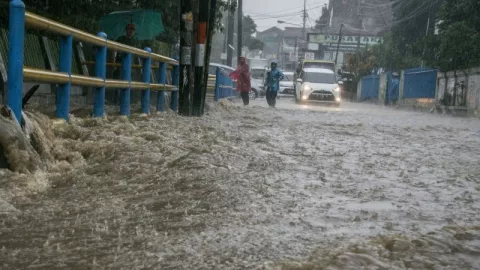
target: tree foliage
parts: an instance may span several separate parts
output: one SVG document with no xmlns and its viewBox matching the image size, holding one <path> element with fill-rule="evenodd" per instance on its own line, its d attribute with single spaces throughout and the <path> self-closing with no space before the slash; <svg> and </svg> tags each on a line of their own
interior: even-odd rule
<svg viewBox="0 0 480 270">
<path fill-rule="evenodd" d="M 242 40 L 243 44 L 249 48 L 249 50 L 262 50 L 264 46 L 263 42 L 253 37 L 253 35 L 257 30 L 257 26 L 253 19 L 249 16 L 244 16 L 243 18 L 242 31 Z"/>
<path fill-rule="evenodd" d="M 357 78 L 371 74 L 371 72 L 374 68 L 375 67 L 376 59 L 374 55 L 372 55 L 370 51 L 366 49 L 361 49 L 363 50 L 358 51 L 353 57 L 349 58 L 346 67 L 347 71 L 353 73 L 355 76 Z"/>
<path fill-rule="evenodd" d="M 28 10 L 60 22 L 91 33 L 95 33 L 99 31 L 99 27 L 98 20 L 105 15 L 115 11 L 136 9 L 140 8 L 156 10 L 161 13 L 165 29 L 165 33 L 158 37 L 158 40 L 169 43 L 177 43 L 179 36 L 180 22 L 179 20 L 180 0 L 83 0 L 23 0 Z M 217 19 L 215 25 L 217 30 L 221 30 L 221 25 L 222 11 L 230 10 L 234 10 L 237 4 L 234 0 L 230 5 L 224 0 L 219 0 L 217 3 Z M 5 6 L 8 5 L 9 0 L 1 0 Z"/>
<path fill-rule="evenodd" d="M 393 26 L 391 30 L 393 42 L 394 42 L 400 54 L 405 55 L 412 52 L 412 50 L 416 43 L 425 37 L 428 29 L 428 34 L 433 34 L 434 30 L 434 24 L 440 5 L 437 4 L 443 0 L 406 0 L 402 1 L 396 1 L 392 6 L 394 18 Z"/>
<path fill-rule="evenodd" d="M 326 3 L 322 8 L 322 13 L 318 20 L 315 21 L 315 24 L 314 29 L 319 30 L 321 30 L 327 27 L 330 17 L 330 15 L 328 11 L 328 7 Z"/>
<path fill-rule="evenodd" d="M 437 68 L 443 71 L 462 69 L 480 66 L 480 1 L 476 0 L 405 0 L 393 5 L 394 17 L 394 24 L 389 34 L 385 36 L 383 44 L 373 46 L 368 50 L 358 52 L 355 57 L 356 61 L 367 61 L 367 62 L 349 66 L 350 69 L 365 73 L 364 67 L 373 61 L 372 65 L 395 71 L 408 68 L 417 67 L 423 64 L 430 67 Z M 439 24 L 438 35 L 434 32 Z"/>
<path fill-rule="evenodd" d="M 445 4 L 441 7 L 440 16 L 441 22 L 440 26 L 439 43 L 439 55 L 437 65 L 443 70 L 449 70 L 462 69 L 476 66 L 480 66 L 480 1 L 476 0 L 446 0 Z"/>
</svg>

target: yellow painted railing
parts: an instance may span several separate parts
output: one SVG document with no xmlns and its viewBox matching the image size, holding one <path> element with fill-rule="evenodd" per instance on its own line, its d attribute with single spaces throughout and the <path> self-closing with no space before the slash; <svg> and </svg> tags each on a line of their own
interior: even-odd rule
<svg viewBox="0 0 480 270">
<path fill-rule="evenodd" d="M 157 110 L 164 111 L 166 90 L 172 92 L 170 108 L 176 112 L 178 104 L 179 64 L 177 60 L 151 52 L 148 47 L 144 50 L 128 46 L 114 41 L 108 40 L 106 34 L 102 33 L 94 35 L 26 11 L 25 6 L 21 0 L 10 0 L 9 33 L 7 103 L 20 123 L 22 115 L 22 105 L 23 81 L 29 81 L 53 84 L 58 84 L 56 98 L 56 116 L 68 120 L 69 115 L 70 89 L 71 85 L 95 87 L 94 117 L 104 117 L 105 89 L 120 88 L 120 114 L 125 115 L 130 115 L 130 90 L 142 90 L 142 113 L 149 113 L 150 107 L 150 91 L 157 91 Z M 24 51 L 25 27 L 50 32 L 60 36 L 60 60 L 58 72 L 36 69 L 23 66 Z M 72 74 L 72 50 L 73 40 L 91 44 L 96 47 L 95 61 L 87 64 L 95 64 L 95 76 L 84 76 Z M 107 55 L 107 50 L 116 51 L 123 54 L 122 65 L 112 64 L 117 67 L 121 67 L 122 73 L 122 80 L 106 79 Z M 141 82 L 131 80 L 132 60 L 132 54 L 143 58 L 143 65 L 134 68 L 142 68 L 143 78 Z M 166 84 L 166 73 L 169 66 L 172 70 L 172 85 Z M 151 69 L 157 70 L 159 83 L 151 83 Z M 152 61 L 157 61 L 158 65 L 152 67 Z"/>
</svg>

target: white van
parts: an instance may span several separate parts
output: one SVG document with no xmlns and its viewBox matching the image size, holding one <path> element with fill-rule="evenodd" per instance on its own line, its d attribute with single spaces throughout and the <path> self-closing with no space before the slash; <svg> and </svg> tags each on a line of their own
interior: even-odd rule
<svg viewBox="0 0 480 270">
<path fill-rule="evenodd" d="M 337 82 L 336 76 L 334 71 L 330 69 L 320 68 L 305 68 L 303 71 L 302 78 L 298 78 L 296 82 L 296 93 L 295 98 L 297 103 L 310 102 L 318 102 L 340 106 L 341 99 L 340 88 L 341 81 Z"/>
</svg>

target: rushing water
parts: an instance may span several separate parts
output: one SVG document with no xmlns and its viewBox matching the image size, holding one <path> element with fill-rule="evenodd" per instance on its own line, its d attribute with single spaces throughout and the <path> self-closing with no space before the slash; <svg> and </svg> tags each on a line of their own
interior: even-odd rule
<svg viewBox="0 0 480 270">
<path fill-rule="evenodd" d="M 18 144 L 10 144 L 12 136 L 0 136 L 0 142 L 11 153 L 7 157 L 15 172 L 0 169 L 0 268 L 75 269 L 406 269 L 480 269 L 480 195 L 480 124 L 477 120 L 446 118 L 415 113 L 357 107 L 352 109 L 307 111 L 291 110 L 272 110 L 256 106 L 244 108 L 225 102 L 208 105 L 208 115 L 201 118 L 183 118 L 170 113 L 147 116 L 135 115 L 130 118 L 111 116 L 101 119 L 73 116 L 69 125 L 32 113 L 28 114 L 31 124 L 28 138 L 20 139 Z M 2 126 L 16 134 L 8 120 L 2 120 Z M 33 145 L 21 145 L 31 140 Z"/>
</svg>

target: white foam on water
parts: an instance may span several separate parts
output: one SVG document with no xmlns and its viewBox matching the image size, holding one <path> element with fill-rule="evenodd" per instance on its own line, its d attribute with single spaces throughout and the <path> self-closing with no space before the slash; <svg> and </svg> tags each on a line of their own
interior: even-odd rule
<svg viewBox="0 0 480 270">
<path fill-rule="evenodd" d="M 276 111 L 256 104 L 244 108 L 226 101 L 207 105 L 207 116 L 199 118 L 181 117 L 169 112 L 123 117 L 115 115 L 116 108 L 107 108 L 108 118 L 93 119 L 79 109 L 68 123 L 51 120 L 37 113 L 26 114 L 31 123 L 30 144 L 23 133 L 1 119 L 0 141 L 14 162 L 14 172 L 0 169 L 0 265 L 7 269 L 28 268 L 197 269 L 324 269 L 409 269 L 478 269 L 478 230 L 480 199 L 478 192 L 480 181 L 480 123 L 470 119 L 457 119 L 353 105 L 338 110 L 322 109 L 303 111 L 285 108 L 280 101 Z"/>
</svg>

